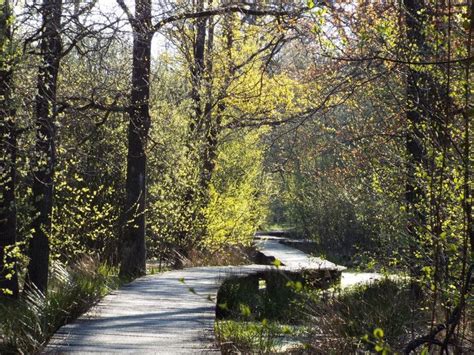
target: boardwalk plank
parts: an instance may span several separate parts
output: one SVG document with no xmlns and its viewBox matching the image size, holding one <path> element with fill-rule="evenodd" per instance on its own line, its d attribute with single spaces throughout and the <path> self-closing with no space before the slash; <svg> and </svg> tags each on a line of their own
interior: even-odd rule
<svg viewBox="0 0 474 355">
<path fill-rule="evenodd" d="M 275 270 L 275 267 L 266 265 L 247 265 L 245 266 L 213 267 L 201 267 L 170 271 L 159 274 L 142 277 L 108 295 L 89 311 L 74 322 L 60 328 L 43 351 L 44 354 L 80 353 L 125 353 L 150 354 L 219 353 L 214 340 L 215 299 L 219 288 L 223 281 L 230 277 L 246 276 Z M 278 270 L 294 272 L 299 269 L 312 267 L 338 269 L 337 265 L 330 263 L 320 263 L 316 264 L 308 259 L 307 255 L 290 247 L 279 248 L 276 242 L 258 246 L 266 253 L 275 253 L 287 264 Z"/>
</svg>

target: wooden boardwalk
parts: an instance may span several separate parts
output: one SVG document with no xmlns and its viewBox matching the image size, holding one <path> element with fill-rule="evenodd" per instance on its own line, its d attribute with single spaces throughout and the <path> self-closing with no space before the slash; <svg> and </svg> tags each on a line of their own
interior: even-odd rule
<svg viewBox="0 0 474 355">
<path fill-rule="evenodd" d="M 333 263 L 327 260 L 311 256 L 295 248 L 284 244 L 288 239 L 281 237 L 261 235 L 255 236 L 256 248 L 261 254 L 268 259 L 276 259 L 284 266 L 297 270 L 317 270 L 342 271 L 347 268 Z"/>
<path fill-rule="evenodd" d="M 81 353 L 104 353 L 151 354 L 220 353 L 215 344 L 213 331 L 217 291 L 226 278 L 260 274 L 277 269 L 273 265 L 248 265 L 246 266 L 212 267 L 201 267 L 176 270 L 154 275 L 149 275 L 138 279 L 105 297 L 100 303 L 74 322 L 59 329 L 44 350 L 44 354 Z M 308 260 L 308 255 L 287 246 L 279 247 L 278 241 L 259 241 L 258 247 L 264 255 L 269 256 L 272 252 L 285 266 L 278 268 L 280 272 L 295 272 L 304 268 L 313 268 L 317 266 L 319 270 L 326 268 L 339 271 L 340 267 L 331 263 L 318 261 L 317 265 Z"/>
</svg>

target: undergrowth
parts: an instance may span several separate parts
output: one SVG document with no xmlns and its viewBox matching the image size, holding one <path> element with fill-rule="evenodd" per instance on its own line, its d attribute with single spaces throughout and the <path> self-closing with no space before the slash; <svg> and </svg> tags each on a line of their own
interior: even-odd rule
<svg viewBox="0 0 474 355">
<path fill-rule="evenodd" d="M 275 353 L 275 350 L 282 347 L 285 341 L 285 337 L 289 335 L 294 337 L 297 333 L 297 329 L 286 325 L 282 325 L 277 322 L 270 322 L 265 319 L 259 322 L 255 321 L 246 321 L 224 320 L 216 322 L 215 329 L 221 348 L 222 354 L 243 353 Z"/>
<path fill-rule="evenodd" d="M 247 296 L 241 299 L 242 293 L 235 290 L 237 286 L 233 284 L 224 289 L 226 302 L 217 306 L 241 310 L 240 314 L 235 311 L 218 312 L 223 319 L 217 321 L 215 327 L 218 340 L 224 353 L 276 353 L 280 352 L 330 354 L 345 354 L 380 350 L 401 351 L 404 345 L 413 336 L 419 335 L 423 330 L 429 317 L 424 308 L 425 299 L 417 293 L 416 297 L 406 282 L 385 279 L 379 281 L 342 290 L 338 289 L 323 291 L 304 287 L 296 291 L 288 292 L 281 290 L 287 297 L 285 303 L 279 296 L 278 310 L 276 314 L 274 305 L 268 306 L 254 302 Z M 272 297 L 259 297 L 260 302 L 268 299 L 272 302 Z M 293 344 L 291 351 L 283 345 Z M 247 288 L 244 281 L 242 290 Z M 256 304 L 258 309 L 253 309 Z"/>
<path fill-rule="evenodd" d="M 69 267 L 56 263 L 51 267 L 49 288 L 46 296 L 34 289 L 24 292 L 18 300 L 0 299 L 0 354 L 30 354 L 39 352 L 58 328 L 76 318 L 87 310 L 112 289 L 117 288 L 121 283 L 115 268 L 101 264 L 95 258 L 87 257 Z"/>
<path fill-rule="evenodd" d="M 375 339 L 374 334 L 382 329 L 384 346 L 392 351 L 401 351 L 412 335 L 416 335 L 423 329 L 429 318 L 429 314 L 424 310 L 426 300 L 419 292 L 414 292 L 406 282 L 384 279 L 369 284 L 354 286 L 348 289 L 338 291 L 330 295 L 321 294 L 317 297 L 313 297 L 305 306 L 309 321 L 313 325 L 308 336 L 308 344 L 316 353 L 354 353 L 358 351 L 375 350 L 373 345 L 381 339 Z"/>
<path fill-rule="evenodd" d="M 253 262 L 252 258 L 255 253 L 255 248 L 241 245 L 225 245 L 213 251 L 206 249 L 194 249 L 189 252 L 187 258 L 183 258 L 182 263 L 182 267 L 216 266 L 241 265 L 252 264 Z"/>
</svg>

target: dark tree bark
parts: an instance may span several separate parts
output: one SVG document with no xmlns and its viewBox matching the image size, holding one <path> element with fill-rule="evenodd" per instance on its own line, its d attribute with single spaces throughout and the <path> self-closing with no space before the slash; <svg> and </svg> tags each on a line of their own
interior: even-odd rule
<svg viewBox="0 0 474 355">
<path fill-rule="evenodd" d="M 189 128 L 189 135 L 187 145 L 189 157 L 192 161 L 196 160 L 201 174 L 202 154 L 202 135 L 204 120 L 206 113 L 207 105 L 203 96 L 203 90 L 204 76 L 206 69 L 206 63 L 205 59 L 206 51 L 206 37 L 208 17 L 199 17 L 194 20 L 193 56 L 189 68 L 191 75 L 191 91 L 190 95 L 193 107 L 193 115 L 190 119 Z M 179 253 L 186 257 L 188 252 L 197 241 L 205 233 L 204 228 L 205 226 L 202 208 L 203 204 L 202 199 L 203 196 L 199 181 L 197 186 L 188 186 L 184 196 L 184 206 L 193 206 L 186 214 L 186 224 L 178 233 L 178 237 L 180 242 Z M 204 11 L 204 0 L 197 0 L 195 7 L 195 12 L 200 13 Z"/>
<path fill-rule="evenodd" d="M 191 136 L 195 139 L 202 137 L 203 112 L 202 91 L 202 84 L 205 67 L 206 24 L 209 17 L 229 13 L 241 13 L 258 16 L 268 15 L 275 16 L 287 16 L 288 12 L 269 9 L 259 10 L 242 6 L 225 6 L 218 8 L 204 10 L 204 0 L 198 0 L 195 12 L 176 15 L 165 18 L 152 25 L 151 6 L 151 0 L 135 0 L 135 14 L 131 13 L 123 0 L 116 0 L 127 16 L 132 27 L 134 35 L 132 85 L 128 145 L 126 196 L 126 200 L 124 216 L 125 224 L 120 247 L 121 261 L 121 275 L 131 277 L 139 276 L 145 274 L 146 251 L 145 244 L 146 225 L 145 220 L 146 192 L 146 158 L 145 151 L 148 133 L 150 127 L 149 102 L 150 57 L 152 37 L 154 33 L 167 24 L 186 19 L 196 19 L 195 23 L 196 35 L 194 47 L 194 63 L 191 67 L 192 81 L 191 98 L 193 99 L 195 115 L 190 125 Z M 185 202 L 190 204 L 201 198 L 191 187 L 184 198 Z M 183 247 L 182 252 L 189 245 L 188 230 L 179 232 Z M 192 212 L 191 225 L 195 225 L 201 204 Z M 217 132 L 211 133 L 217 137 Z M 189 148 L 194 149 L 190 143 Z"/>
<path fill-rule="evenodd" d="M 407 178 L 405 196 L 410 220 L 407 227 L 410 236 L 414 243 L 417 239 L 417 228 L 425 223 L 423 214 L 415 206 L 423 200 L 423 193 L 417 188 L 415 172 L 417 167 L 424 163 L 425 155 L 425 150 L 422 142 L 423 138 L 423 134 L 421 130 L 421 126 L 426 117 L 423 108 L 427 103 L 425 94 L 427 82 L 426 75 L 413 68 L 409 67 L 407 73 L 406 93 L 407 97 L 407 110 L 406 115 L 408 123 L 411 125 L 407 132 L 406 146 L 408 155 Z M 423 34 L 423 25 L 425 22 L 420 10 L 424 9 L 423 0 L 404 0 L 406 15 L 407 39 L 409 44 L 415 45 L 418 51 L 426 54 L 427 51 L 425 38 Z"/>
<path fill-rule="evenodd" d="M 204 140 L 203 145 L 204 145 L 202 155 L 202 168 L 200 180 L 200 187 L 203 192 L 203 204 L 209 204 L 209 187 L 215 166 L 215 160 L 217 156 L 218 130 L 219 130 L 217 122 L 218 115 L 213 114 L 213 107 L 215 98 L 213 96 L 213 64 L 214 34 L 214 28 L 215 26 L 213 18 L 209 18 L 206 49 L 207 50 L 206 67 L 207 74 L 206 91 L 206 100 L 203 119 Z"/>
<path fill-rule="evenodd" d="M 146 146 L 150 123 L 149 105 L 150 83 L 150 67 L 151 45 L 153 34 L 151 18 L 151 0 L 135 0 L 135 14 L 131 21 L 134 36 L 133 47 L 133 64 L 130 115 L 128 138 L 127 174 L 126 189 L 125 223 L 121 248 L 121 262 L 120 275 L 127 277 L 136 277 L 146 274 L 146 251 L 145 242 L 146 222 L 145 218 L 146 198 Z"/>
<path fill-rule="evenodd" d="M 411 240 L 413 254 L 419 247 L 418 243 L 420 232 L 424 230 L 427 223 L 425 213 L 420 203 L 427 202 L 436 204 L 440 201 L 426 201 L 426 197 L 419 185 L 420 178 L 415 175 L 418 167 L 435 175 L 437 169 L 433 157 L 428 156 L 425 144 L 431 142 L 435 150 L 445 150 L 449 143 L 447 128 L 448 124 L 450 102 L 447 87 L 439 82 L 429 70 L 421 70 L 412 66 L 408 66 L 406 87 L 407 107 L 406 117 L 410 126 L 407 132 L 406 146 L 408 155 L 407 176 L 405 195 L 409 220 L 408 221 L 407 230 Z M 424 0 L 404 0 L 408 44 L 414 48 L 423 60 L 432 60 L 433 50 L 425 35 L 425 31 L 428 24 L 429 9 L 426 5 Z M 433 226 L 432 232 L 438 236 L 441 232 L 441 220 Z M 419 265 L 414 265 L 412 271 L 417 277 L 421 271 Z M 435 210 L 440 206 L 434 206 Z M 449 70 L 445 73 L 449 75 Z"/>
<path fill-rule="evenodd" d="M 202 128 L 203 115 L 202 102 L 202 96 L 201 92 L 202 88 L 202 82 L 205 69 L 206 30 L 207 18 L 203 17 L 195 20 L 195 31 L 196 31 L 193 48 L 193 56 L 194 62 L 191 66 L 191 79 L 192 83 L 191 92 L 191 96 L 194 106 L 194 120 L 192 120 L 190 130 L 192 135 L 195 134 L 199 134 Z M 196 12 L 202 12 L 204 9 L 204 0 L 198 0 Z"/>
<path fill-rule="evenodd" d="M 472 149 L 471 145 L 473 117 L 473 112 L 469 110 L 472 97 L 471 91 L 473 86 L 470 80 L 472 62 L 466 62 L 465 67 L 465 79 L 466 83 L 465 100 L 465 110 L 463 114 L 465 135 L 464 140 L 464 157 L 463 161 L 464 167 L 464 207 L 466 218 L 466 228 L 470 246 L 472 253 L 474 250 L 474 235 L 473 200 L 473 187 L 471 183 L 472 175 Z M 468 53 L 467 57 L 471 57 L 473 52 L 474 22 L 474 4 L 471 2 L 470 13 L 470 25 L 466 41 L 467 53 Z"/>
<path fill-rule="evenodd" d="M 213 94 L 213 90 L 212 77 L 209 77 L 207 84 L 207 99 L 204 114 L 204 141 L 202 169 L 200 183 L 200 187 L 204 194 L 204 203 L 208 203 L 210 198 L 209 193 L 209 188 L 214 170 L 216 164 L 219 134 L 221 130 L 222 114 L 225 109 L 225 106 L 222 100 L 225 96 L 227 91 L 227 87 L 230 75 L 228 70 L 224 77 L 224 83 L 217 94 Z M 223 23 L 223 33 L 226 39 L 226 49 L 229 71 L 232 64 L 232 48 L 233 44 L 232 23 L 232 14 L 226 14 Z M 207 45 L 207 57 L 206 70 L 212 75 L 213 66 L 212 55 L 214 43 L 214 23 L 211 18 L 209 22 Z M 216 106 L 215 113 L 212 112 L 214 104 Z"/>
<path fill-rule="evenodd" d="M 47 291 L 49 255 L 49 237 L 51 230 L 51 217 L 53 202 L 53 190 L 54 184 L 53 179 L 56 155 L 55 146 L 55 117 L 57 82 L 61 53 L 61 36 L 60 32 L 62 11 L 62 0 L 44 0 L 41 10 L 42 14 L 42 30 L 41 51 L 42 61 L 38 73 L 36 103 L 36 164 L 34 173 L 33 192 L 33 204 L 36 215 L 33 222 L 33 234 L 29 244 L 28 255 L 30 259 L 27 275 L 27 285 L 33 285 L 43 293 Z"/>
<path fill-rule="evenodd" d="M 6 294 L 16 298 L 18 294 L 18 280 L 15 259 L 7 253 L 16 244 L 16 214 L 15 197 L 16 175 L 16 129 L 14 119 L 15 113 L 12 101 L 13 82 L 12 77 L 13 53 L 9 50 L 11 46 L 12 36 L 10 21 L 11 15 L 11 5 L 9 0 L 7 0 L 0 5 L 0 153 L 0 249 L 0 295 Z"/>
<path fill-rule="evenodd" d="M 191 66 L 192 82 L 192 88 L 191 97 L 195 106 L 194 115 L 190 127 L 191 134 L 190 138 L 199 144 L 197 148 L 199 159 L 199 179 L 196 191 L 187 196 L 187 203 L 194 203 L 196 207 L 190 224 L 195 226 L 194 230 L 199 230 L 198 238 L 207 235 L 207 225 L 203 211 L 210 201 L 210 185 L 215 168 L 218 151 L 219 135 L 222 129 L 221 123 L 222 119 L 222 113 L 226 109 L 222 99 L 226 96 L 231 74 L 233 37 L 232 32 L 232 12 L 223 14 L 223 34 L 226 39 L 226 49 L 228 56 L 228 70 L 225 74 L 222 86 L 218 88 L 214 86 L 213 69 L 213 59 L 215 23 L 214 18 L 210 16 L 207 20 L 198 18 L 195 24 L 194 60 Z M 196 12 L 201 12 L 204 8 L 204 0 L 198 2 Z M 209 7 L 212 7 L 212 1 L 209 1 Z"/>
</svg>

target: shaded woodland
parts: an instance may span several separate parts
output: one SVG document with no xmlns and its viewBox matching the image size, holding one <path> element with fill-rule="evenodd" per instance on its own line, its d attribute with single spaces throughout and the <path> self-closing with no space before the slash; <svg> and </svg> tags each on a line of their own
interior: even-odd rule
<svg viewBox="0 0 474 355">
<path fill-rule="evenodd" d="M 357 324 L 365 324 L 360 334 L 351 328 L 340 343 L 310 343 L 313 353 L 370 351 L 384 353 L 469 353 L 474 350 L 472 281 L 474 240 L 473 211 L 473 51 L 474 7 L 471 0 L 331 1 L 143 0 L 27 1 L 0 0 L 0 313 L 43 320 L 30 305 L 36 298 L 58 306 L 48 314 L 47 328 L 23 330 L 0 320 L 0 345 L 14 352 L 36 352 L 61 324 L 78 315 L 115 286 L 151 272 L 191 266 L 248 263 L 256 230 L 286 230 L 294 238 L 314 241 L 314 254 L 355 270 L 401 275 L 408 283 L 402 292 L 389 282 L 377 293 L 400 296 L 400 317 L 407 314 L 406 322 L 390 334 L 392 323 L 377 324 L 376 309 L 358 301 L 376 302 L 369 292 L 359 291 L 357 302 L 342 295 L 333 306 L 313 304 L 317 321 L 335 334 L 337 322 L 350 323 L 343 309 L 351 309 Z M 73 281 L 69 289 L 59 280 L 65 275 Z M 308 307 L 290 308 L 290 318 Z M 20 333 L 37 340 L 22 342 Z M 423 321 L 413 319 L 422 311 Z"/>
</svg>

